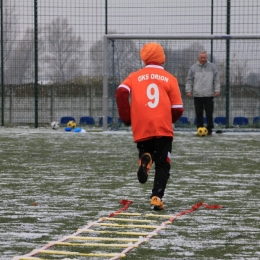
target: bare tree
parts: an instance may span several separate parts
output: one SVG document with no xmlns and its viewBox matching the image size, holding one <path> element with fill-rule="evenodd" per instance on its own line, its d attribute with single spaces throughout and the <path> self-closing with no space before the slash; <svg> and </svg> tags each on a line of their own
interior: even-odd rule
<svg viewBox="0 0 260 260">
<path fill-rule="evenodd" d="M 109 60 L 112 61 L 112 66 L 110 66 L 110 75 L 115 75 L 120 81 L 124 79 L 126 77 L 132 72 L 137 70 L 141 68 L 142 64 L 140 57 L 139 50 L 140 49 L 137 49 L 136 45 L 133 40 L 130 40 L 126 41 L 111 41 L 110 44 Z"/>
<path fill-rule="evenodd" d="M 250 74 L 246 77 L 245 84 L 247 84 L 251 86 L 258 87 L 260 86 L 260 74 L 254 72 L 250 72 L 252 73 L 248 73 Z"/>
<path fill-rule="evenodd" d="M 177 77 L 179 84 L 185 84 L 189 68 L 197 61 L 198 54 L 199 52 L 204 50 L 204 46 L 201 44 L 197 42 L 196 42 L 194 43 L 188 47 L 183 49 L 172 49 L 172 47 L 169 42 L 167 45 L 168 46 L 164 46 L 166 58 L 165 67 L 166 70 Z"/>
<path fill-rule="evenodd" d="M 230 68 L 230 78 L 231 84 L 236 85 L 243 85 L 248 74 L 249 69 L 248 66 L 248 61 L 246 60 L 238 60 L 237 56 L 238 55 L 234 54 L 231 60 Z"/>
<path fill-rule="evenodd" d="M 220 85 L 225 86 L 226 84 L 226 63 L 223 59 L 223 61 L 219 61 L 218 64 L 218 69 L 220 81 Z"/>
<path fill-rule="evenodd" d="M 10 2 L 9 0 L 5 1 L 4 0 L 3 9 L 3 57 L 0 58 L 3 58 L 5 69 L 4 67 L 5 72 L 9 70 L 8 63 L 10 61 L 11 55 L 14 49 L 14 45 L 17 38 L 17 32 L 19 31 L 18 20 L 18 15 L 16 11 L 16 7 L 15 2 L 11 3 Z M 6 84 L 7 83 L 9 81 L 5 80 Z M 0 72 L 1 74 L 1 69 Z"/>
<path fill-rule="evenodd" d="M 90 55 L 92 76 L 102 76 L 103 72 L 103 44 L 102 40 L 99 40 L 91 46 L 90 51 Z"/>
<path fill-rule="evenodd" d="M 120 81 L 124 79 L 128 74 L 140 68 L 142 64 L 140 59 L 139 52 L 134 41 L 135 40 L 110 40 L 108 44 L 108 50 L 109 78 L 113 77 Z M 90 49 L 90 56 L 92 63 L 92 70 L 94 76 L 98 76 L 102 75 L 103 55 L 103 42 L 100 40 L 95 43 Z"/>
<path fill-rule="evenodd" d="M 249 73 L 248 61 L 246 60 L 238 60 L 237 55 L 233 54 L 232 58 L 230 59 L 229 70 L 229 77 L 230 85 L 238 86 L 242 86 L 243 84 L 247 82 L 247 78 Z M 220 77 L 220 81 L 221 85 L 226 85 L 226 60 L 223 60 L 218 62 L 218 69 Z"/>
<path fill-rule="evenodd" d="M 70 27 L 66 18 L 58 18 L 53 20 L 50 24 L 46 26 L 45 51 L 46 51 L 45 62 L 48 66 L 48 75 L 50 80 L 54 82 L 58 82 L 63 83 L 69 80 L 73 80 L 75 77 L 79 77 L 82 73 L 82 69 L 81 65 L 82 61 L 82 52 L 83 42 L 80 36 L 76 36 L 76 35 L 73 31 L 72 27 Z"/>
<path fill-rule="evenodd" d="M 33 71 L 34 65 L 34 53 L 35 55 L 34 48 L 34 29 L 32 28 L 28 28 L 25 33 L 24 37 L 18 42 L 16 47 L 12 52 L 10 56 L 10 58 L 8 62 L 8 68 L 9 68 L 6 73 L 6 81 L 10 84 L 20 84 L 24 83 L 33 82 L 34 78 L 34 69 Z"/>
<path fill-rule="evenodd" d="M 4 62 L 9 59 L 11 53 L 13 49 L 13 46 L 17 37 L 17 32 L 19 31 L 18 24 L 18 16 L 16 10 L 15 2 L 11 4 L 12 3 L 8 3 L 9 1 L 7 0 L 3 6 L 3 40 L 4 58 Z"/>
</svg>

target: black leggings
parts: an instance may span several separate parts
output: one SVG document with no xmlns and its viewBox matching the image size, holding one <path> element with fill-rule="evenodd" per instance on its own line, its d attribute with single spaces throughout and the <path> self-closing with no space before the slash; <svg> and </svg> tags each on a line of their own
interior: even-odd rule
<svg viewBox="0 0 260 260">
<path fill-rule="evenodd" d="M 153 138 L 145 141 L 137 142 L 137 148 L 139 152 L 139 158 L 141 158 L 143 154 L 147 152 L 151 154 L 153 162 L 154 162 L 155 166 L 155 171 L 154 182 L 151 196 L 157 196 L 161 198 L 164 196 L 164 192 L 170 175 L 170 167 L 171 169 L 170 161 L 170 157 L 172 150 L 172 138 L 170 137 L 161 137 L 159 138 L 155 137 Z"/>
</svg>

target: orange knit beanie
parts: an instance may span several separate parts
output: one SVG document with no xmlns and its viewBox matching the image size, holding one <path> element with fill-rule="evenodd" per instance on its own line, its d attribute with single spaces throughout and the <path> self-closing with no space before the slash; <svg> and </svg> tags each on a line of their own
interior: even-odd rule
<svg viewBox="0 0 260 260">
<path fill-rule="evenodd" d="M 141 59 L 143 60 L 145 64 L 150 64 L 154 62 L 154 63 L 159 64 L 163 64 L 165 61 L 165 56 L 164 51 L 161 45 L 155 42 L 151 42 L 144 45 L 140 52 Z"/>
</svg>

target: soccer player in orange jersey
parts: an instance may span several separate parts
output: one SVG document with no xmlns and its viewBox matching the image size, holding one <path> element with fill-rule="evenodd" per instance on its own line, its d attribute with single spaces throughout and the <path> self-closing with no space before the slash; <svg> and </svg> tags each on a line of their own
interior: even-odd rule
<svg viewBox="0 0 260 260">
<path fill-rule="evenodd" d="M 151 42 L 144 45 L 140 52 L 141 59 L 144 61 L 145 67 L 137 71 L 130 74 L 118 87 L 116 91 L 116 98 L 119 116 L 125 125 L 132 125 L 133 138 L 137 145 L 139 156 L 137 176 L 140 183 L 146 183 L 149 171 L 153 161 L 155 165 L 155 172 L 154 181 L 150 204 L 157 210 L 162 210 L 164 207 L 162 200 L 170 173 L 170 163 L 172 150 L 173 130 L 172 124 L 176 122 L 181 116 L 184 110 L 177 79 L 163 68 L 162 65 L 165 61 L 165 56 L 164 51 L 161 45 L 155 42 Z"/>
</svg>

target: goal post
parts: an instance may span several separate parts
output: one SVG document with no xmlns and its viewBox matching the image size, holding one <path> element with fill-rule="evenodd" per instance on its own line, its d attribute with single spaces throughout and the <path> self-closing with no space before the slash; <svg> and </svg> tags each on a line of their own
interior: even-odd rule
<svg viewBox="0 0 260 260">
<path fill-rule="evenodd" d="M 165 34 L 107 34 L 103 36 L 103 88 L 102 105 L 103 129 L 104 131 L 108 130 L 108 121 L 109 111 L 112 109 L 113 113 L 115 114 L 114 100 L 112 103 L 110 99 L 115 99 L 115 95 L 109 96 L 109 71 L 113 70 L 112 76 L 114 79 L 116 74 L 121 76 L 115 78 L 122 80 L 121 75 L 116 69 L 116 63 L 120 60 L 120 56 L 122 56 L 121 61 L 126 62 L 127 58 L 126 54 L 130 52 L 127 46 L 131 41 L 138 44 L 136 50 L 139 56 L 140 46 L 149 41 L 157 41 L 165 43 L 168 47 L 171 44 L 175 44 L 180 41 L 184 46 L 183 42 L 189 42 L 195 44 L 188 47 L 179 48 L 179 50 L 183 49 L 188 52 L 194 52 L 192 55 L 198 54 L 197 49 L 201 46 L 207 46 L 213 42 L 212 40 L 221 41 L 222 45 L 220 50 L 213 49 L 217 52 L 223 56 L 223 64 L 220 64 L 224 67 L 225 87 L 225 93 L 221 93 L 225 98 L 226 105 L 225 106 L 225 111 L 220 112 L 225 114 L 227 120 L 226 127 L 230 126 L 231 115 L 230 114 L 229 88 L 230 82 L 229 83 L 230 65 L 230 51 L 226 46 L 233 40 L 240 40 L 235 47 L 234 53 L 237 53 L 238 71 L 240 68 L 239 63 L 243 61 L 243 57 L 245 50 L 250 54 L 251 45 L 257 43 L 259 46 L 260 35 L 253 34 L 249 35 L 233 34 L 228 34 L 220 35 L 216 34 L 204 35 L 198 35 L 190 34 L 188 35 L 182 34 L 177 35 Z M 125 46 L 121 52 L 117 49 L 117 53 L 111 53 L 109 50 L 110 43 L 113 42 L 113 46 L 121 40 Z M 184 61 L 186 71 L 191 64 L 187 63 L 192 61 L 190 58 Z M 239 43 L 241 40 L 246 47 L 241 49 Z M 255 60 L 259 55 L 257 48 L 254 55 Z M 141 65 L 135 67 L 133 71 L 140 69 Z M 209 53 L 211 48 L 206 48 L 202 50 L 205 50 Z M 177 78 L 181 75 L 180 69 L 179 68 Z M 257 63 L 258 67 L 260 71 L 260 64 Z M 252 43 L 249 44 L 249 40 L 253 40 Z M 260 114 L 260 103 L 259 105 L 259 116 Z M 166 60 L 170 58 L 166 55 Z M 192 60 L 194 64 L 197 60 Z M 173 70 L 176 74 L 177 69 Z M 170 54 L 175 54 L 174 52 L 170 52 Z M 179 66 L 183 66 L 181 62 Z M 237 107 L 236 111 L 240 109 Z M 186 75 L 182 75 L 183 78 Z M 192 106 L 189 103 L 188 106 Z M 192 48 L 193 45 L 194 51 Z"/>
</svg>

